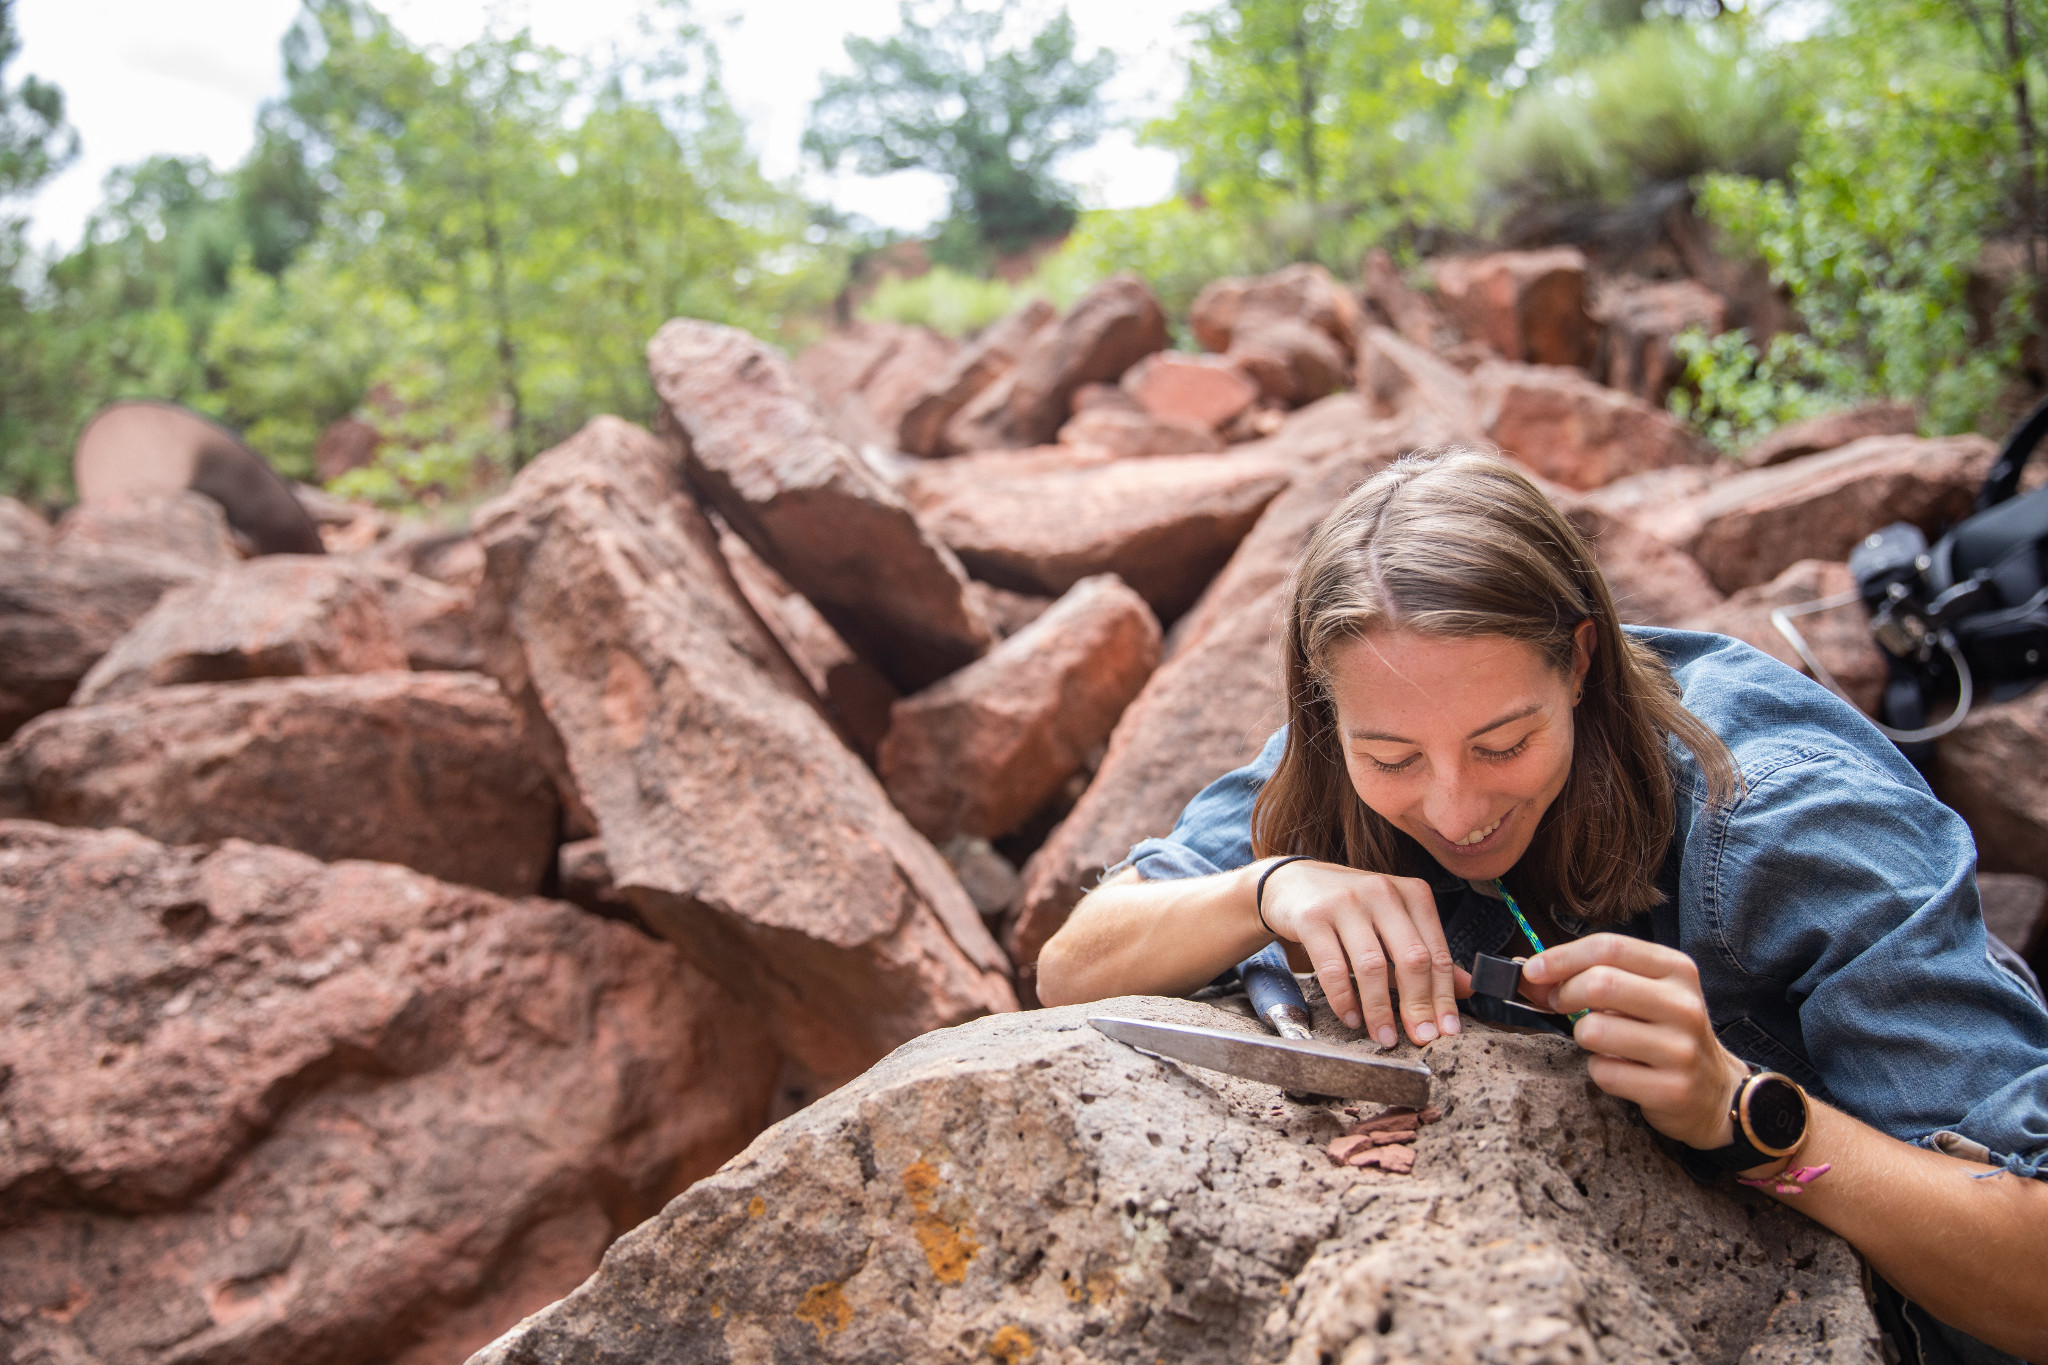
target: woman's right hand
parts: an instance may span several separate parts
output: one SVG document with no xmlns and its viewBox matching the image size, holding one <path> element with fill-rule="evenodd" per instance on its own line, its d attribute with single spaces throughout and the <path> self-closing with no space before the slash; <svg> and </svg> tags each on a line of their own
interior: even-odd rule
<svg viewBox="0 0 2048 1365">
<path fill-rule="evenodd" d="M 1332 1009 L 1348 1028 L 1364 1026 L 1386 1047 L 1397 1041 L 1394 995 L 1398 994 L 1400 1022 L 1417 1045 L 1461 1030 L 1456 1001 L 1471 994 L 1470 974 L 1452 961 L 1429 884 L 1417 879 L 1371 873 L 1315 861 L 1295 861 L 1275 869 L 1265 883 L 1263 919 L 1280 938 L 1302 945 Z"/>
</svg>

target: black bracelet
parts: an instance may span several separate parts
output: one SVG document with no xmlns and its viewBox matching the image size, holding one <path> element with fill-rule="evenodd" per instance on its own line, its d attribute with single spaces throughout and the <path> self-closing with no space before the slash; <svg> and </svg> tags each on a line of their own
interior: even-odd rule
<svg viewBox="0 0 2048 1365">
<path fill-rule="evenodd" d="M 1278 937 L 1264 918 L 1262 905 L 1264 888 L 1271 875 L 1281 867 L 1294 862 L 1315 860 L 1309 855 L 1287 855 L 1273 860 L 1260 874 L 1255 885 L 1255 909 L 1262 927 L 1268 933 Z"/>
</svg>

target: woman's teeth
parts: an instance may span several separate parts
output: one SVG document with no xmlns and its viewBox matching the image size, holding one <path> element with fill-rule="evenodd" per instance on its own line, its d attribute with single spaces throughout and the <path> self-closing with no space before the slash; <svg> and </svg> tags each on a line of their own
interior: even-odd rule
<svg viewBox="0 0 2048 1365">
<path fill-rule="evenodd" d="M 1454 842 L 1454 846 L 1465 846 L 1474 845 L 1483 841 L 1499 828 L 1505 817 L 1504 816 L 1483 829 L 1477 829 L 1461 839 Z"/>
</svg>

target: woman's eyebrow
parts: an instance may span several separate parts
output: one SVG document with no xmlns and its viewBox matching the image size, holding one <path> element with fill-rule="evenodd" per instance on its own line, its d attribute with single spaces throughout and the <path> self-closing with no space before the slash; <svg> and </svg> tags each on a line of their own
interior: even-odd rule
<svg viewBox="0 0 2048 1365">
<path fill-rule="evenodd" d="M 1518 720 L 1534 715 L 1543 709 L 1541 703 L 1532 703 L 1475 729 L 1467 735 L 1467 739 L 1473 739 Z M 1351 740 L 1375 741 L 1399 744 L 1415 744 L 1411 739 L 1384 732 L 1354 729 L 1347 732 Z"/>
</svg>

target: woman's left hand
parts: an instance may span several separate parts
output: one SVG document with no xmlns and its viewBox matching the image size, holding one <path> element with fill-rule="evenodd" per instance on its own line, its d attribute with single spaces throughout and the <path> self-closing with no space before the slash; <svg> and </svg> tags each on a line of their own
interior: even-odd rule
<svg viewBox="0 0 2048 1365">
<path fill-rule="evenodd" d="M 1655 1130 L 1698 1149 L 1714 1149 L 1734 1140 L 1728 1113 L 1731 1099 L 1748 1069 L 1716 1039 L 1694 962 L 1683 953 L 1647 941 L 1613 933 L 1601 933 L 1548 949 L 1523 965 L 1524 991 L 1540 1004 L 1563 1014 L 1592 1010 L 1574 1026 L 1575 1039 L 1592 1054 L 1588 1075 L 1604 1092 L 1636 1103 Z"/>
</svg>

